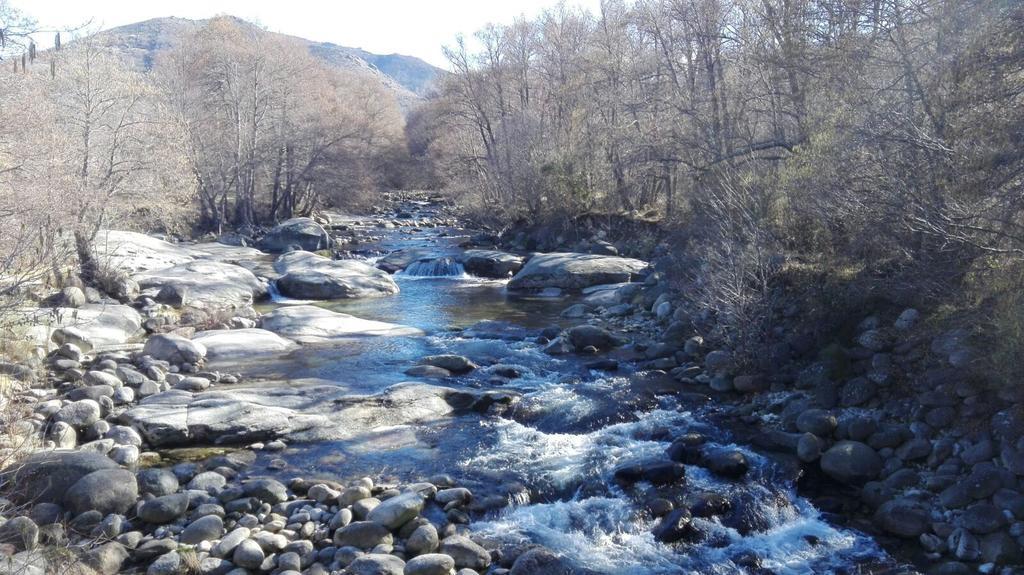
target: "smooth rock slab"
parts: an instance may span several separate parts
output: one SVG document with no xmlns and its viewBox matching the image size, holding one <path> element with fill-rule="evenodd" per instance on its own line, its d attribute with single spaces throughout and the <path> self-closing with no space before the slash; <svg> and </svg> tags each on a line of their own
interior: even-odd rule
<svg viewBox="0 0 1024 575">
<path fill-rule="evenodd" d="M 355 260 L 333 260 L 308 252 L 291 252 L 281 256 L 274 265 L 274 270 L 283 275 L 275 281 L 279 291 L 286 296 L 302 299 L 338 299 L 376 297 L 397 294 L 400 288 L 388 273 L 361 261 Z"/>
<path fill-rule="evenodd" d="M 266 282 L 258 278 L 249 270 L 240 266 L 228 263 L 204 260 L 197 260 L 167 268 L 136 274 L 133 278 L 143 290 L 152 290 L 157 293 L 156 301 L 176 307 L 188 307 L 213 310 L 245 308 L 252 305 L 254 301 L 264 297 L 268 291 Z"/>
<path fill-rule="evenodd" d="M 267 330 L 256 328 L 230 330 L 214 330 L 199 332 L 191 340 L 204 346 L 207 350 L 207 359 L 212 360 L 238 360 L 258 356 L 278 354 L 284 353 L 296 347 L 295 343 Z"/>
<path fill-rule="evenodd" d="M 549 253 L 533 256 L 509 282 L 508 290 L 535 290 L 547 288 L 556 288 L 572 290 L 581 290 L 590 286 L 628 282 L 647 269 L 648 264 L 640 260 L 610 256 L 574 253 Z"/>
<path fill-rule="evenodd" d="M 94 254 L 102 264 L 111 268 L 133 273 L 165 268 L 189 262 L 202 255 L 201 252 L 179 244 L 174 244 L 143 234 L 135 232 L 111 230 L 100 230 L 93 243 Z"/>
<path fill-rule="evenodd" d="M 424 334 L 421 330 L 407 326 L 363 319 L 346 314 L 335 312 L 311 305 L 281 307 L 263 316 L 261 320 L 261 327 L 289 339 L 302 343 L 322 343 L 341 338 L 365 336 L 415 336 Z"/>
</svg>

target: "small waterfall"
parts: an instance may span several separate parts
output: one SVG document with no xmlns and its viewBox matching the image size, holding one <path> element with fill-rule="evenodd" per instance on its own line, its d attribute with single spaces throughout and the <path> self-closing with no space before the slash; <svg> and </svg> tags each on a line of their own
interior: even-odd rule
<svg viewBox="0 0 1024 575">
<path fill-rule="evenodd" d="M 412 263 L 404 270 L 403 274 L 407 276 L 416 277 L 458 277 L 466 274 L 462 264 L 449 257 L 443 257 L 431 259 L 423 259 Z"/>
<path fill-rule="evenodd" d="M 277 287 L 276 281 L 271 280 L 268 284 L 267 293 L 271 302 L 273 303 L 289 305 L 301 305 L 315 303 L 310 300 L 302 300 L 290 298 L 282 294 Z"/>
</svg>

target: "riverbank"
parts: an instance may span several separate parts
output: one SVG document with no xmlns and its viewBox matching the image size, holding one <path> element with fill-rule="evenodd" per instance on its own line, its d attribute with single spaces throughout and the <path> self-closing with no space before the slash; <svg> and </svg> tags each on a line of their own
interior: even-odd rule
<svg viewBox="0 0 1024 575">
<path fill-rule="evenodd" d="M 66 536 L 47 539 L 33 551 L 7 548 L 32 561 L 57 544 L 87 555 L 102 547 L 113 557 L 102 569 L 166 572 L 197 560 L 210 573 L 236 568 L 287 573 L 296 553 L 303 572 L 453 573 L 444 558 L 418 572 L 414 557 L 428 554 L 411 542 L 413 526 L 431 525 L 454 567 L 492 573 L 805 572 L 907 572 L 863 532 L 876 534 L 896 556 L 955 573 L 948 541 L 969 546 L 980 535 L 975 566 L 991 552 L 994 532 L 1014 537 L 1010 520 L 988 534 L 964 530 L 942 536 L 929 511 L 927 530 L 896 544 L 860 519 L 889 504 L 890 518 L 924 525 L 919 484 L 928 481 L 930 456 L 908 455 L 948 443 L 974 442 L 974 437 L 905 423 L 909 438 L 897 424 L 901 408 L 887 406 L 900 388 L 874 382 L 873 393 L 848 406 L 854 388 L 813 379 L 814 346 L 758 373 L 742 370 L 729 351 L 703 339 L 670 281 L 646 262 L 613 256 L 608 245 L 591 241 L 595 254 L 502 252 L 493 237 L 460 231 L 446 208 L 427 197 L 400 196 L 378 215 L 289 222 L 260 238 L 231 236 L 222 243 L 175 244 L 119 232 L 107 234 L 110 259 L 121 272 L 124 299 L 56 306 L 58 322 L 37 330 L 46 353 L 44 377 L 25 384 L 15 398 L 32 412 L 18 430 L 55 458 L 88 457 L 74 483 L 95 472 L 133 474 L 137 489 L 112 508 L 95 509 L 56 493 L 43 523 L 27 512 L 38 531 L 64 524 Z M 368 520 L 381 537 L 370 546 L 338 543 L 343 520 L 366 519 L 371 503 L 421 499 L 396 525 Z M 868 357 L 865 333 L 889 329 L 869 322 L 841 354 L 844 378 L 877 372 L 874 355 L 885 354 L 904 364 L 895 338 Z M 214 552 L 229 531 L 261 548 L 263 559 Z M 181 535 L 207 515 L 220 517 L 224 530 L 193 544 Z M 179 506 L 186 507 L 164 521 L 145 521 L 142 509 L 160 496 Z M 916 551 L 944 536 L 948 547 L 929 558 Z M 1014 489 L 1000 485 L 987 501 L 1004 504 Z M 60 304 L 96 299 L 98 294 L 62 294 Z M 159 495 L 145 491 L 150 474 L 166 483 Z M 339 495 L 362 486 L 366 496 L 352 501 Z M 830 387 L 835 398 L 829 407 L 819 403 Z M 870 505 L 875 488 L 890 498 Z M 217 484 L 189 486 L 199 475 Z M 458 502 L 439 494 L 456 489 Z M 16 533 L 33 530 L 21 519 Z M 893 367 L 893 380 L 910 378 Z M 211 458 L 208 448 L 229 450 Z"/>
</svg>

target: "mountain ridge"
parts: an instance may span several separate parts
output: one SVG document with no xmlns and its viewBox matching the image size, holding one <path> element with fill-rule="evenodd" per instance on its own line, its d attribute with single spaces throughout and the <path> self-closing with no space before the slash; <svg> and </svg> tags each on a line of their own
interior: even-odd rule
<svg viewBox="0 0 1024 575">
<path fill-rule="evenodd" d="M 218 16 L 231 18 L 240 24 L 257 28 L 263 33 L 287 37 L 299 42 L 316 58 L 330 67 L 358 73 L 374 78 L 393 94 L 403 110 L 408 111 L 422 101 L 431 93 L 435 81 L 446 72 L 417 57 L 394 53 L 390 54 L 377 54 L 362 49 L 344 46 L 330 42 L 320 42 L 288 34 L 267 30 L 253 23 L 234 16 Z M 94 36 L 106 47 L 120 52 L 143 69 L 150 69 L 157 54 L 173 46 L 176 41 L 206 24 L 210 19 L 196 20 L 171 16 L 154 18 L 111 28 L 98 32 Z"/>
</svg>

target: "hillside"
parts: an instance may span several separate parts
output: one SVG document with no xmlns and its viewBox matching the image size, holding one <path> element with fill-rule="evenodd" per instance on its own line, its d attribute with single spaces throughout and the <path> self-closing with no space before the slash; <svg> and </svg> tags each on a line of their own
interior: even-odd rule
<svg viewBox="0 0 1024 575">
<path fill-rule="evenodd" d="M 441 70 L 416 57 L 394 54 L 384 55 L 374 54 L 358 48 L 352 48 L 325 42 L 315 42 L 303 38 L 291 37 L 307 47 L 312 55 L 332 67 L 373 77 L 393 93 L 403 110 L 409 110 L 427 94 Z M 151 67 L 157 53 L 170 47 L 180 38 L 203 25 L 206 21 L 172 17 L 163 17 L 112 28 L 96 34 L 102 44 L 123 53 L 143 68 Z M 268 34 L 278 34 L 273 32 L 264 32 Z"/>
</svg>

